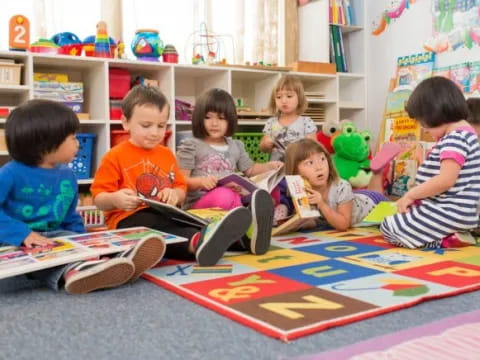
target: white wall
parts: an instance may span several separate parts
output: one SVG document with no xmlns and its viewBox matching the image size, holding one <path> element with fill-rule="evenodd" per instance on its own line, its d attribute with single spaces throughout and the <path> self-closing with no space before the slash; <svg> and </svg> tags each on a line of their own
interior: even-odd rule
<svg viewBox="0 0 480 360">
<path fill-rule="evenodd" d="M 299 60 L 303 61 L 322 62 L 329 63 L 329 53 L 328 0 L 318 0 L 309 3 L 298 8 L 299 26 Z"/>
<path fill-rule="evenodd" d="M 367 4 L 367 47 L 368 51 L 367 60 L 367 95 L 368 123 L 371 131 L 375 134 L 381 122 L 390 78 L 394 77 L 397 57 L 424 52 L 423 45 L 432 35 L 432 24 L 431 5 L 433 0 L 418 0 L 403 12 L 402 16 L 389 24 L 383 33 L 377 36 L 371 35 L 372 23 L 391 1 L 387 0 L 365 0 Z M 459 50 L 454 52 L 436 55 L 436 66 L 444 66 L 467 61 L 480 60 L 480 49 L 476 48 L 472 50 Z"/>
</svg>

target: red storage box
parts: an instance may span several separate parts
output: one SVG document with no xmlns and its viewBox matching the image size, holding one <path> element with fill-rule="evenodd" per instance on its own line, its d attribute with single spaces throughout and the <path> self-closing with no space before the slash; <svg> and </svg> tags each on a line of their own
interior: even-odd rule
<svg viewBox="0 0 480 360">
<path fill-rule="evenodd" d="M 130 138 L 129 132 L 125 130 L 111 130 L 110 133 L 111 143 L 111 147 L 113 147 L 118 144 Z"/>
<path fill-rule="evenodd" d="M 123 99 L 124 97 L 130 89 L 130 74 L 129 70 L 125 69 L 115 68 L 109 68 L 109 97 L 112 99 Z"/>
<path fill-rule="evenodd" d="M 117 100 L 111 99 L 110 102 L 110 119 L 113 120 L 120 120 L 123 113 L 122 112 L 122 100 Z"/>
</svg>

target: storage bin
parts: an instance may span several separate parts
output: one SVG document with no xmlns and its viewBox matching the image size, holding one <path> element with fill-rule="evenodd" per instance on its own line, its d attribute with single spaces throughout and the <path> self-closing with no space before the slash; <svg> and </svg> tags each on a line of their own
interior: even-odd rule
<svg viewBox="0 0 480 360">
<path fill-rule="evenodd" d="M 235 139 L 241 140 L 243 143 L 247 152 L 252 160 L 255 162 L 264 163 L 269 161 L 270 154 L 261 152 L 259 148 L 260 142 L 263 136 L 263 133 L 237 133 L 232 137 Z"/>
<path fill-rule="evenodd" d="M 86 229 L 89 230 L 93 228 L 96 228 L 105 226 L 105 221 L 103 212 L 98 209 L 94 206 L 81 206 L 77 208 L 77 212 L 79 213 L 83 220 Z"/>
<path fill-rule="evenodd" d="M 24 64 L 17 64 L 4 62 L 0 62 L 0 84 L 15 85 L 20 85 L 21 72 L 21 68 Z"/>
<path fill-rule="evenodd" d="M 129 70 L 125 69 L 115 68 L 109 68 L 109 97 L 112 99 L 123 99 L 130 89 L 130 85 L 131 79 Z"/>
<path fill-rule="evenodd" d="M 76 135 L 79 145 L 79 150 L 76 156 L 68 166 L 73 170 L 76 175 L 78 179 L 87 179 L 91 177 L 91 168 L 92 162 L 94 141 L 96 136 L 95 134 L 84 133 L 82 134 L 80 133 Z"/>
<path fill-rule="evenodd" d="M 110 119 L 113 120 L 120 120 L 123 113 L 122 112 L 122 100 L 120 100 L 110 99 Z"/>
<path fill-rule="evenodd" d="M 113 147 L 118 144 L 130 138 L 129 132 L 125 130 L 111 130 L 110 133 L 111 147 Z"/>
</svg>

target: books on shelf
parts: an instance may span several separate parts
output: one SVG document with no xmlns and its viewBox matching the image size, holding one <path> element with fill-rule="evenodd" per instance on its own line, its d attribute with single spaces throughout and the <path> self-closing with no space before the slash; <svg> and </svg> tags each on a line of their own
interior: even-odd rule
<svg viewBox="0 0 480 360">
<path fill-rule="evenodd" d="M 329 19 L 330 23 L 334 24 L 345 25 L 354 25 L 354 14 L 351 1 L 349 0 L 329 0 Z"/>
<path fill-rule="evenodd" d="M 288 190 L 295 208 L 295 213 L 272 230 L 272 236 L 275 236 L 295 231 L 302 227 L 306 223 L 321 216 L 319 210 L 314 206 L 309 203 L 306 187 L 311 186 L 299 175 L 287 175 L 286 178 Z"/>
<path fill-rule="evenodd" d="M 131 228 L 65 236 L 52 239 L 55 245 L 43 246 L 39 246 L 31 248 L 7 246 L 8 247 L 0 247 L 0 279 L 6 278 L 35 271 L 75 262 L 104 255 L 117 253 L 128 249 L 135 245 L 136 242 L 145 237 L 153 234 L 162 236 L 167 244 L 188 241 L 188 239 L 148 228 L 144 227 L 135 227 Z"/>
<path fill-rule="evenodd" d="M 336 68 L 337 72 L 348 72 L 348 68 L 346 60 L 345 49 L 343 41 L 343 36 L 341 28 L 337 25 L 330 25 L 330 39 L 331 57 L 330 61 L 335 64 L 336 64 Z"/>
</svg>

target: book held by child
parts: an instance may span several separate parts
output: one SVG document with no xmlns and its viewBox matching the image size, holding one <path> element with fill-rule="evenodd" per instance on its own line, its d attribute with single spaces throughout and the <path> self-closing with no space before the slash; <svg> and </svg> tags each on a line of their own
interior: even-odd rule
<svg viewBox="0 0 480 360">
<path fill-rule="evenodd" d="M 75 262 L 104 255 L 117 253 L 129 249 L 138 241 L 146 236 L 154 234 L 161 236 L 164 240 L 166 244 L 188 241 L 188 239 L 174 235 L 151 229 L 144 227 L 133 227 L 124 229 L 72 235 L 51 239 L 54 241 L 54 245 L 32 247 L 32 248 L 8 246 L 4 247 L 0 247 L 0 279 L 6 278 L 35 271 Z"/>
</svg>

